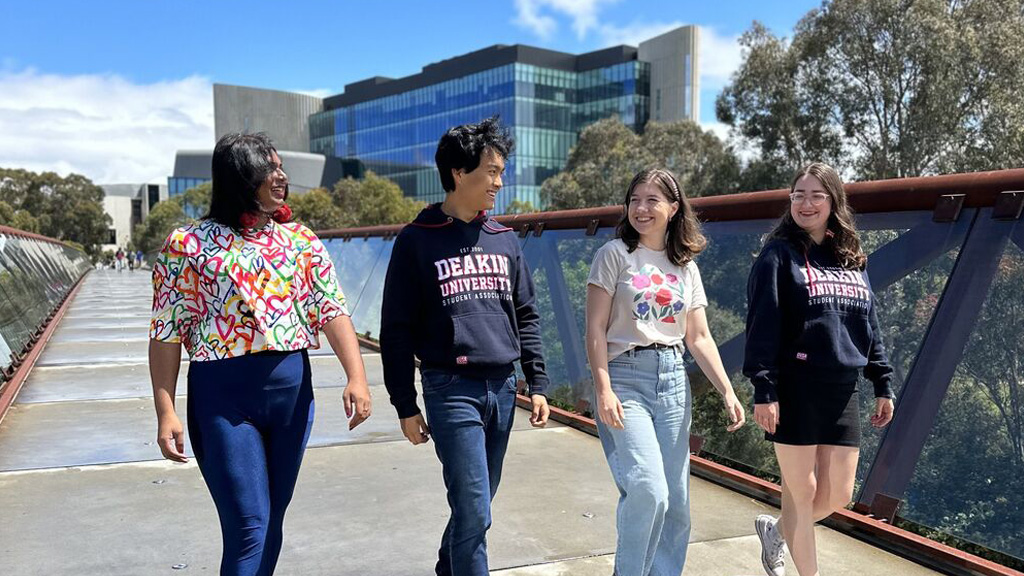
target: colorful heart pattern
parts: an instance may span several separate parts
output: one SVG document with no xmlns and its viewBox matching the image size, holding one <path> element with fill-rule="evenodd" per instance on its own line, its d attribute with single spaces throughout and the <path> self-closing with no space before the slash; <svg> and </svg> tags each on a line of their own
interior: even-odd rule
<svg viewBox="0 0 1024 576">
<path fill-rule="evenodd" d="M 267 350 L 295 350 L 319 346 L 318 331 L 329 320 L 348 313 L 343 292 L 339 286 L 333 264 L 323 244 L 311 230 L 297 223 L 280 224 L 272 221 L 262 229 L 237 231 L 209 219 L 173 231 L 165 243 L 153 269 L 154 293 L 150 337 L 157 340 L 183 343 L 193 361 L 214 360 Z"/>
</svg>

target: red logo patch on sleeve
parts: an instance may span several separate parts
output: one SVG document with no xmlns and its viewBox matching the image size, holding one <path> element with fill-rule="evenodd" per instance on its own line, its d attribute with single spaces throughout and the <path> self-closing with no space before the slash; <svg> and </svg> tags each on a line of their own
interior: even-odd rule
<svg viewBox="0 0 1024 576">
<path fill-rule="evenodd" d="M 458 356 L 456 359 L 456 363 L 459 365 L 467 365 L 468 363 L 468 357 L 466 356 Z"/>
</svg>

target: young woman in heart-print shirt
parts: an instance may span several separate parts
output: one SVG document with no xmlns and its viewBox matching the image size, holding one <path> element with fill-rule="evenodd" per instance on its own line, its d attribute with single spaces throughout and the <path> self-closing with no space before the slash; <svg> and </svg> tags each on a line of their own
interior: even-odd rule
<svg viewBox="0 0 1024 576">
<path fill-rule="evenodd" d="M 291 219 L 287 204 L 288 178 L 269 139 L 264 134 L 230 134 L 221 138 L 214 149 L 211 207 L 205 218 L 171 232 L 153 268 L 154 290 L 149 355 L 158 425 L 157 441 L 165 458 L 185 463 L 184 432 L 174 402 L 182 345 L 189 354 L 187 406 L 189 435 L 195 457 L 219 513 L 223 542 L 221 574 L 272 575 L 281 549 L 284 513 L 289 504 L 315 413 L 308 350 L 319 346 L 318 333 L 323 331 L 349 378 L 343 397 L 350 430 L 370 416 L 371 403 L 358 343 L 331 260 L 316 234 Z"/>
</svg>

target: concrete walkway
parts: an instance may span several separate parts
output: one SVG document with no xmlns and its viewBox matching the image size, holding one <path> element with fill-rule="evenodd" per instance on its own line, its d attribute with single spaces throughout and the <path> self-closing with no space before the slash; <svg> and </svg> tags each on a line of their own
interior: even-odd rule
<svg viewBox="0 0 1024 576">
<path fill-rule="evenodd" d="M 7 576 L 217 574 L 220 546 L 215 510 L 194 462 L 182 465 L 163 461 L 154 443 L 155 426 L 146 361 L 149 290 L 148 273 L 92 272 L 0 427 L 0 573 Z M 347 431 L 340 396 L 345 375 L 334 358 L 318 352 L 312 360 L 318 415 L 288 519 L 278 575 L 422 576 L 432 574 L 436 546 L 448 515 L 439 466 L 430 444 L 414 447 L 403 439 L 383 386 L 379 354 L 363 354 L 376 403 L 374 416 L 354 432 Z M 555 423 L 543 430 L 530 429 L 525 412 L 520 411 L 507 455 L 503 481 L 494 505 L 494 524 L 488 536 L 492 573 L 507 576 L 606 576 L 612 573 L 615 540 L 614 517 L 617 494 L 596 438 Z M 763 575 L 751 519 L 769 507 L 696 478 L 692 479 L 693 529 L 685 575 Z M 821 573 L 832 575 L 922 575 L 934 572 L 819 526 Z M 179 409 L 184 422 L 185 363 L 179 387 Z"/>
</svg>

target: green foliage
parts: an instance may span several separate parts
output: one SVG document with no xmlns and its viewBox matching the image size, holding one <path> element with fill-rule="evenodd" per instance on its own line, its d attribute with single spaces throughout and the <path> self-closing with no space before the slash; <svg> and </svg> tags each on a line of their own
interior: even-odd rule
<svg viewBox="0 0 1024 576">
<path fill-rule="evenodd" d="M 337 183 L 332 192 L 335 204 L 341 209 L 341 219 L 336 227 L 351 227 L 406 223 L 415 218 L 425 203 L 405 197 L 398 185 L 387 179 L 368 171 L 362 180 L 347 178 Z"/>
<path fill-rule="evenodd" d="M 302 193 L 294 193 L 288 198 L 294 219 L 315 230 L 404 223 L 412 220 L 425 204 L 405 197 L 398 186 L 391 181 L 368 172 L 363 180 L 346 179 L 338 182 L 331 192 L 321 188 Z M 147 253 L 159 249 L 166 238 L 176 228 L 184 225 L 208 213 L 212 184 L 208 182 L 200 185 L 153 207 L 145 221 L 137 226 L 132 235 L 132 243 Z M 0 204 L 0 218 L 4 217 L 3 206 Z"/>
<path fill-rule="evenodd" d="M 209 209 L 212 188 L 212 184 L 208 182 L 187 190 L 183 194 L 175 196 L 154 206 L 144 221 L 137 225 L 132 235 L 131 244 L 145 253 L 153 252 L 160 249 L 167 237 L 174 229 L 186 225 L 206 214 Z"/>
<path fill-rule="evenodd" d="M 648 124 L 643 135 L 637 135 L 619 120 L 613 118 L 594 123 L 583 130 L 576 145 L 570 152 L 565 170 L 542 183 L 541 195 L 550 210 L 556 210 L 621 204 L 628 185 L 636 173 L 647 167 L 663 167 L 672 170 L 680 180 L 681 187 L 688 197 L 694 197 L 737 192 L 740 173 L 739 163 L 732 150 L 710 131 L 705 132 L 695 123 L 688 121 L 661 124 L 653 122 Z"/>
<path fill-rule="evenodd" d="M 756 150 L 765 181 L 784 186 L 786 173 L 810 161 L 823 160 L 864 179 L 918 176 L 944 172 L 1017 167 L 1024 162 L 1024 102 L 1018 93 L 1024 81 L 1024 11 L 1020 0 L 923 0 L 834 0 L 807 14 L 797 26 L 789 43 L 757 22 L 741 38 L 745 61 L 716 101 L 717 118 L 732 127 Z"/>
<path fill-rule="evenodd" d="M 99 245 L 105 241 L 111 221 L 103 209 L 104 190 L 83 176 L 76 174 L 62 177 L 52 172 L 36 173 L 19 169 L 0 169 L 0 201 L 5 206 L 0 206 L 0 216 L 7 225 L 66 241 L 73 241 L 85 247 L 86 252 L 93 256 L 97 254 Z"/>
<path fill-rule="evenodd" d="M 300 194 L 294 194 L 290 196 L 288 203 L 292 209 L 294 219 L 313 230 L 326 230 L 338 227 L 343 218 L 341 210 L 334 202 L 330 193 L 326 189 L 319 188 Z"/>
<path fill-rule="evenodd" d="M 507 206 L 504 213 L 509 215 L 514 214 L 524 214 L 538 212 L 541 211 L 533 206 L 530 201 L 521 201 L 518 199 L 513 199 Z"/>
</svg>

